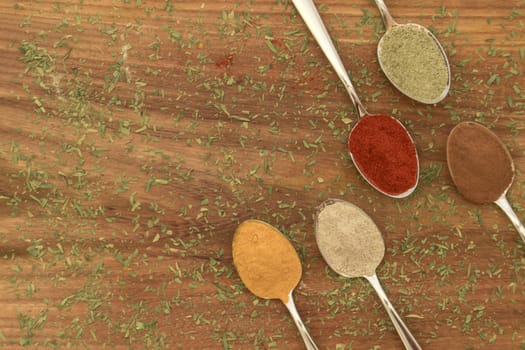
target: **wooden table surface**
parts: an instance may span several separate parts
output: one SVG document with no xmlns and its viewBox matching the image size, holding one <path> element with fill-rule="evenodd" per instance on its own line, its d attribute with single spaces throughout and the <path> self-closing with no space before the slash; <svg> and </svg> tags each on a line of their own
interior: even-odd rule
<svg viewBox="0 0 525 350">
<path fill-rule="evenodd" d="M 420 158 L 421 175 L 418 190 L 406 199 L 392 199 L 376 192 L 359 176 L 347 153 L 346 138 L 357 116 L 347 94 L 289 0 L 207 1 L 203 0 L 23 1 L 1 1 L 0 6 L 0 141 L 0 257 L 0 348 L 142 349 L 301 349 L 305 347 L 285 307 L 277 300 L 260 300 L 245 289 L 232 263 L 231 244 L 234 228 L 245 219 L 258 218 L 278 227 L 291 240 L 303 263 L 303 278 L 293 294 L 298 310 L 320 349 L 400 349 L 404 348 L 376 295 L 364 279 L 343 279 L 328 269 L 316 246 L 312 218 L 314 208 L 327 198 L 341 198 L 357 204 L 372 217 L 383 232 L 387 251 L 377 273 L 395 307 L 424 349 L 525 349 L 525 248 L 506 216 L 494 205 L 473 205 L 456 192 L 446 165 L 446 136 L 460 121 L 475 120 L 489 127 L 507 144 L 516 164 L 516 176 L 508 196 L 519 216 L 525 218 L 525 79 L 525 1 L 453 0 L 388 1 L 389 10 L 398 22 L 415 22 L 433 29 L 447 51 L 454 79 L 449 96 L 437 105 L 424 105 L 409 100 L 392 87 L 381 72 L 376 57 L 377 41 L 385 29 L 373 1 L 318 0 L 317 4 L 364 104 L 373 113 L 391 113 L 402 121 L 414 137 Z"/>
</svg>

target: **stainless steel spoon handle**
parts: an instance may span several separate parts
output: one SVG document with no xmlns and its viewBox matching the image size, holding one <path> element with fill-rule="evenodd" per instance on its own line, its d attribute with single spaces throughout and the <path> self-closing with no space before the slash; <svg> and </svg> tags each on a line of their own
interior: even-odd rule
<svg viewBox="0 0 525 350">
<path fill-rule="evenodd" d="M 525 228 L 512 208 L 510 204 L 507 199 L 505 194 L 503 194 L 499 199 L 494 202 L 503 210 L 503 211 L 508 217 L 519 234 L 524 243 L 525 243 Z"/>
<path fill-rule="evenodd" d="M 364 276 L 370 283 L 373 287 L 378 295 L 388 314 L 404 345 L 407 350 L 411 350 L 416 349 L 421 350 L 421 348 L 412 334 L 401 318 L 397 313 L 393 306 L 389 300 L 378 279 L 375 274 L 372 276 Z"/>
<path fill-rule="evenodd" d="M 294 5 L 329 61 L 345 87 L 360 117 L 362 117 L 368 114 L 360 100 L 353 86 L 339 55 L 324 23 L 312 0 L 293 0 Z"/>
<path fill-rule="evenodd" d="M 307 350 L 318 350 L 318 348 L 309 334 L 296 309 L 291 292 L 288 296 L 288 302 L 284 303 L 288 310 L 297 327 L 302 338 L 305 344 Z"/>
<path fill-rule="evenodd" d="M 384 23 L 387 31 L 393 26 L 397 24 L 391 15 L 386 5 L 383 0 L 375 0 L 375 2 L 379 10 Z"/>
</svg>

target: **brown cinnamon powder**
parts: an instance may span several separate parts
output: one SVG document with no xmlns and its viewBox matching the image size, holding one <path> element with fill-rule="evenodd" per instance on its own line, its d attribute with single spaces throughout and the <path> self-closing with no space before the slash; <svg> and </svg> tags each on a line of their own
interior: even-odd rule
<svg viewBox="0 0 525 350">
<path fill-rule="evenodd" d="M 514 174 L 514 167 L 510 153 L 498 137 L 491 131 L 479 123 L 469 122 L 464 122 L 457 125 L 451 132 L 447 141 L 447 162 L 452 178 L 460 193 L 467 199 L 475 203 L 487 203 L 496 201 L 508 188 L 512 182 Z"/>
</svg>

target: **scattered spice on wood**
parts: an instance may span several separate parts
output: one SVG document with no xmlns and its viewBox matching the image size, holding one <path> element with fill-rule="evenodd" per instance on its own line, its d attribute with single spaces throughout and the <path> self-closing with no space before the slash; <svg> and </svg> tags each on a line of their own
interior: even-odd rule
<svg viewBox="0 0 525 350">
<path fill-rule="evenodd" d="M 416 186 L 418 179 L 418 159 L 415 145 L 406 130 L 398 120 L 390 116 L 384 115 L 371 115 L 363 118 L 358 122 L 351 132 L 348 140 L 349 150 L 358 169 L 369 182 L 380 191 L 390 195 L 402 195 Z"/>
<path fill-rule="evenodd" d="M 454 92 L 441 108 L 416 106 L 414 124 L 426 168 L 421 169 L 421 181 L 431 181 L 422 192 L 387 209 L 389 201 L 372 194 L 344 170 L 349 160 L 337 150 L 352 120 L 348 106 L 329 94 L 337 83 L 312 49 L 302 23 L 278 14 L 271 3 L 255 10 L 251 0 L 230 5 L 169 1 L 153 4 L 138 0 L 120 0 L 111 7 L 93 2 L 19 2 L 4 6 L 5 27 L 12 33 L 3 40 L 5 84 L 3 143 L 1 147 L 4 227 L 1 234 L 5 272 L 2 305 L 18 305 L 5 308 L 0 338 L 5 347 L 101 348 L 112 347 L 159 349 L 186 348 L 287 348 L 297 335 L 275 317 L 260 312 L 275 304 L 256 300 L 248 305 L 236 296 L 241 282 L 230 265 L 224 235 L 244 214 L 258 212 L 276 222 L 290 224 L 289 235 L 302 231 L 293 242 L 301 258 L 307 257 L 310 278 L 322 270 L 309 246 L 310 204 L 331 195 L 350 196 L 376 209 L 389 233 L 389 256 L 380 269 L 400 296 L 396 301 L 410 317 L 424 316 L 425 345 L 439 348 L 443 343 L 438 334 L 447 334 L 465 348 L 525 346 L 516 317 L 507 317 L 509 304 L 523 310 L 524 263 L 495 216 L 481 217 L 482 209 L 469 209 L 469 216 L 484 223 L 503 260 L 485 259 L 476 248 L 486 248 L 485 242 L 471 239 L 472 225 L 459 213 L 443 176 L 438 176 L 442 158 L 439 139 L 444 125 L 462 120 L 462 111 L 476 104 L 476 121 L 500 120 L 517 146 L 523 138 L 523 40 L 523 5 L 507 3 L 489 18 L 470 13 L 468 4 L 437 9 L 431 24 L 454 44 L 446 48 L 454 58 Z M 307 304 L 322 311 L 315 318 L 322 326 L 325 347 L 340 349 L 351 347 L 344 334 L 368 348 L 380 347 L 390 327 L 375 327 L 380 321 L 379 303 L 363 299 L 370 292 L 359 283 L 334 284 L 330 277 Z M 369 98 L 389 96 L 376 73 L 360 55 L 382 33 L 380 18 L 363 8 L 362 15 L 341 16 L 324 8 L 332 27 L 342 36 L 366 40 L 346 48 L 356 50 L 349 63 L 362 69 L 354 78 L 363 89 L 374 87 Z M 232 52 L 234 68 L 215 65 Z M 476 31 L 474 27 L 487 24 L 487 31 Z M 413 314 L 419 304 L 426 314 Z M 242 63 L 234 57 L 242 52 Z M 402 116 L 402 108 L 391 115 Z"/>
</svg>

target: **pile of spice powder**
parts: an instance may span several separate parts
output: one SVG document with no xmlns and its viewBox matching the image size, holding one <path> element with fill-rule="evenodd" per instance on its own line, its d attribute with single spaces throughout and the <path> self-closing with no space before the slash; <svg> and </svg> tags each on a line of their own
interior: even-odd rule
<svg viewBox="0 0 525 350">
<path fill-rule="evenodd" d="M 412 189 L 417 185 L 419 168 L 417 154 L 415 146 L 407 132 L 398 120 L 390 116 L 384 115 L 371 115 L 363 118 L 357 123 L 350 134 L 348 144 L 354 163 L 365 178 L 376 188 L 382 192 L 394 196 L 401 195 Z"/>
<path fill-rule="evenodd" d="M 449 70 L 447 62 L 434 38 L 417 25 L 405 24 L 395 26 L 388 30 L 379 42 L 378 51 L 379 61 L 385 74 L 400 91 L 409 97 L 422 102 L 436 102 L 445 97 L 443 95 L 449 83 Z"/>
<path fill-rule="evenodd" d="M 246 220 L 238 226 L 234 235 L 232 246 L 232 253 L 235 266 L 244 284 L 253 294 L 266 299 L 279 299 L 284 303 L 288 302 L 289 294 L 299 282 L 302 272 L 301 262 L 293 246 L 284 235 L 272 226 L 264 222 L 256 220 Z"/>
<path fill-rule="evenodd" d="M 375 275 L 375 270 L 384 257 L 385 248 L 383 239 L 380 231 L 374 222 L 363 210 L 351 203 L 335 199 L 332 204 L 324 204 L 316 219 L 316 240 L 323 257 L 329 266 L 335 271 L 348 278 L 367 276 Z"/>
</svg>

